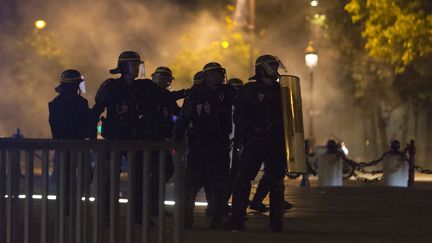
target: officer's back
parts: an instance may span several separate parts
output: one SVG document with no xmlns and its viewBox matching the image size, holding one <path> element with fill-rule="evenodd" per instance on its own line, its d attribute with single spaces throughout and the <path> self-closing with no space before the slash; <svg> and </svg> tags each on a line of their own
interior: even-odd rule
<svg viewBox="0 0 432 243">
<path fill-rule="evenodd" d="M 79 89 L 79 84 L 84 81 L 80 73 L 75 70 L 65 70 L 61 76 L 61 83 L 55 90 L 60 94 L 49 103 L 49 121 L 52 133 L 53 139 L 82 139 L 88 137 L 88 116 L 89 112 L 88 103 L 86 99 L 82 97 L 78 91 Z"/>
</svg>

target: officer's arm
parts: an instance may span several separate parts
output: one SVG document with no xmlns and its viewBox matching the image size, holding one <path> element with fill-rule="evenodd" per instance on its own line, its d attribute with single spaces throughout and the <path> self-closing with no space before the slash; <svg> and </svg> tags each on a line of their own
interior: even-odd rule
<svg viewBox="0 0 432 243">
<path fill-rule="evenodd" d="M 110 84 L 111 80 L 107 80 L 103 83 L 102 83 L 97 92 L 95 98 L 95 103 L 88 116 L 89 130 L 89 134 L 90 138 L 96 138 L 97 136 L 97 125 L 99 121 L 101 115 L 105 110 L 106 106 L 107 107 L 110 90 Z"/>
<path fill-rule="evenodd" d="M 251 129 L 254 125 L 253 121 L 250 120 L 249 115 L 249 105 L 250 107 L 249 100 L 249 93 L 250 91 L 248 89 L 244 88 L 239 94 L 239 95 L 236 101 L 234 111 L 233 118 L 234 124 L 238 127 L 240 127 L 243 131 L 247 131 Z"/>
<path fill-rule="evenodd" d="M 186 98 L 182 108 L 181 111 L 181 116 L 179 120 L 177 122 L 174 131 L 174 139 L 178 141 L 183 139 L 185 133 L 188 127 L 191 120 L 194 103 L 193 99 L 189 98 Z"/>
<path fill-rule="evenodd" d="M 57 115 L 57 109 L 56 111 L 55 106 L 53 103 L 49 103 L 49 122 L 51 130 L 52 138 L 54 139 L 58 139 L 59 137 L 60 130 L 59 125 L 60 125 L 58 113 Z"/>
</svg>

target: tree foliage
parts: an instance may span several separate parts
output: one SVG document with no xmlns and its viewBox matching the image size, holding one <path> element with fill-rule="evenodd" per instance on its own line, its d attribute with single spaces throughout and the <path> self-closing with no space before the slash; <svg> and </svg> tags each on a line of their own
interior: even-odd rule
<svg viewBox="0 0 432 243">
<path fill-rule="evenodd" d="M 352 0 L 345 6 L 345 10 L 351 14 L 353 23 L 363 22 L 363 26 L 362 36 L 366 39 L 365 47 L 368 51 L 370 56 L 389 62 L 397 73 L 403 72 L 406 66 L 413 63 L 416 59 L 423 58 L 432 54 L 432 16 L 428 10 L 430 4 L 426 1 L 414 0 L 410 1 L 394 0 Z"/>
</svg>

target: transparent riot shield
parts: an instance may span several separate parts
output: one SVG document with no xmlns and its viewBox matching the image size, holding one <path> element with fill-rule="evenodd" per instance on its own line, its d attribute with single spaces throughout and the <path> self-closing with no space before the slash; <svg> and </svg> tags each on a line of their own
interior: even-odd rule
<svg viewBox="0 0 432 243">
<path fill-rule="evenodd" d="M 303 121 L 301 92 L 300 87 L 300 80 L 297 76 L 287 75 L 282 75 L 280 78 L 282 107 L 284 127 L 285 146 L 287 158 L 287 164 L 288 172 L 305 173 L 307 172 L 305 151 L 305 145 Z"/>
</svg>

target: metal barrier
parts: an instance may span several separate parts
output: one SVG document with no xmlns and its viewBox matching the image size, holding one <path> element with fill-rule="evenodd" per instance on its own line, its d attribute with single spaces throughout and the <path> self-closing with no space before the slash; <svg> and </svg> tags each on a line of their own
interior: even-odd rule
<svg viewBox="0 0 432 243">
<path fill-rule="evenodd" d="M 19 242 L 61 242 L 79 243 L 84 242 L 98 243 L 103 242 L 138 242 L 134 224 L 136 195 L 135 180 L 141 179 L 143 184 L 142 199 L 142 238 L 142 242 L 150 242 L 150 193 L 151 155 L 155 150 L 159 155 L 159 187 L 157 230 L 158 243 L 166 242 L 167 223 L 165 217 L 165 173 L 167 152 L 173 152 L 175 196 L 174 215 L 172 232 L 173 242 L 182 243 L 184 204 L 185 145 L 179 143 L 130 141 L 105 141 L 19 139 L 0 139 L 0 242 L 12 243 Z M 128 159 L 126 222 L 122 224 L 121 220 L 119 198 L 120 184 L 120 161 L 123 155 Z M 49 200 L 49 190 L 53 186 L 49 181 L 50 162 L 48 157 L 55 151 L 54 161 L 58 166 L 58 175 L 56 179 L 55 202 Z M 41 160 L 41 173 L 37 176 L 39 188 L 35 185 L 34 164 L 36 158 Z M 136 163 L 142 163 L 142 178 L 136 177 Z M 106 209 L 104 197 L 109 199 L 109 214 Z M 95 195 L 91 195 L 90 184 L 91 176 Z M 21 174 L 20 164 L 24 164 L 24 179 Z M 94 174 L 88 165 L 94 160 Z M 120 228 L 126 231 L 122 238 L 119 232 Z M 34 190 L 40 190 L 40 195 L 34 195 Z M 25 195 L 19 195 L 22 187 Z M 23 210 L 24 220 L 20 219 Z M 20 199 L 24 199 L 24 206 L 22 204 Z M 40 221 L 38 217 L 36 213 L 40 213 Z M 66 186 L 68 181 L 70 186 Z"/>
</svg>

